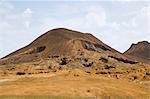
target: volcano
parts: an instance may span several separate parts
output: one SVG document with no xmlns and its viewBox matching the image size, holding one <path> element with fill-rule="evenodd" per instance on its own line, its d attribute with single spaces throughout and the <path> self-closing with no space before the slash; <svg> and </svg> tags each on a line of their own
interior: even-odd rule
<svg viewBox="0 0 150 99">
<path fill-rule="evenodd" d="M 111 56 L 120 57 L 124 59 L 126 58 L 119 52 L 105 44 L 90 33 L 83 33 L 76 31 L 63 28 L 55 28 L 57 29 L 53 29 L 45 33 L 33 41 L 33 42 L 26 46 L 6 56 L 1 59 L 0 63 L 20 63 L 33 61 L 39 59 L 37 58 L 42 58 L 42 59 L 50 57 L 65 56 L 76 56 L 79 52 L 80 51 L 84 52 L 87 51 L 99 53 L 107 54 Z"/>
<path fill-rule="evenodd" d="M 84 33 L 64 28 L 57 28 L 49 31 L 40 36 L 28 45 L 0 59 L 0 75 L 5 76 L 10 75 L 14 75 L 18 76 L 25 75 L 29 76 L 30 75 L 37 75 L 35 74 L 44 75 L 49 75 L 59 73 L 57 74 L 61 75 L 61 72 L 66 78 L 67 74 L 70 77 L 78 77 L 82 76 L 97 77 L 106 77 L 120 79 L 127 79 L 132 81 L 137 80 L 148 80 L 149 78 L 149 64 L 144 64 L 149 62 L 144 59 L 149 59 L 147 55 L 150 49 L 146 49 L 149 43 L 145 42 L 137 44 L 139 46 L 133 45 L 126 53 L 126 54 L 121 53 L 114 49 L 110 47 L 94 36 L 92 34 L 88 33 Z M 143 56 L 144 57 L 139 58 L 137 58 L 141 56 L 136 56 L 130 55 L 132 51 L 137 53 Z M 143 48 L 147 50 L 141 52 L 137 50 L 143 50 Z"/>
<path fill-rule="evenodd" d="M 150 60 L 150 43 L 147 41 L 140 41 L 142 42 L 138 42 L 137 44 L 132 44 L 130 48 L 126 51 L 125 50 L 124 55 L 127 55 L 136 59 L 139 61 L 142 60 L 142 62 L 146 61 L 144 62 L 149 62 Z"/>
</svg>

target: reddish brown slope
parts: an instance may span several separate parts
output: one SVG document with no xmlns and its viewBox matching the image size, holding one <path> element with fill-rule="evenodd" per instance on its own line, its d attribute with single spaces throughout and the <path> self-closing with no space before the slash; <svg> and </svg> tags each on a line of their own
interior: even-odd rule
<svg viewBox="0 0 150 99">
<path fill-rule="evenodd" d="M 108 53 L 110 52 L 119 57 L 123 57 L 124 59 L 124 56 L 120 54 L 120 53 L 108 46 L 98 39 L 91 34 L 87 33 L 83 33 L 67 29 L 63 28 L 58 28 L 49 31 L 39 37 L 30 44 L 25 47 L 18 50 L 8 55 L 1 60 L 0 63 L 5 61 L 5 63 L 18 63 L 27 62 L 35 60 L 39 58 L 46 58 L 52 56 L 58 56 L 65 55 L 72 56 L 77 54 L 75 53 L 79 50 L 86 50 L 99 52 Z"/>
<path fill-rule="evenodd" d="M 150 43 L 146 41 L 140 41 L 142 42 L 138 42 L 137 44 L 132 44 L 130 48 L 125 52 L 124 51 L 124 55 L 127 55 L 140 61 L 145 62 L 149 62 L 150 60 Z"/>
</svg>

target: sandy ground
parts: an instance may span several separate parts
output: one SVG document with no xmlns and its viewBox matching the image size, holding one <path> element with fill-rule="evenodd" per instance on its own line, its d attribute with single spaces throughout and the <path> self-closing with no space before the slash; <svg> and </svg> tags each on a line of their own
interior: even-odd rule
<svg viewBox="0 0 150 99">
<path fill-rule="evenodd" d="M 143 83 L 139 83 L 131 82 L 123 80 L 116 79 L 110 78 L 102 77 L 91 75 L 86 75 L 78 76 L 68 75 L 68 73 L 66 72 L 61 72 L 57 73 L 40 74 L 32 75 L 14 76 L 0 77 L 0 96 L 19 95 L 43 95 L 62 96 L 80 96 L 93 97 L 97 97 L 98 99 L 103 96 L 125 97 L 129 97 L 135 99 L 148 99 L 150 95 L 149 96 L 150 91 L 149 84 L 146 85 L 148 86 L 144 86 Z M 150 82 L 145 82 L 148 83 Z"/>
</svg>

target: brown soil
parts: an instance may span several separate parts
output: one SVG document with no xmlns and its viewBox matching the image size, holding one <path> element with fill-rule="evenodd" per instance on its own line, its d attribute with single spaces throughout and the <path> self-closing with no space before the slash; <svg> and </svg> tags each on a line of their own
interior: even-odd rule
<svg viewBox="0 0 150 99">
<path fill-rule="evenodd" d="M 145 99 L 149 97 L 149 93 L 150 89 L 146 86 L 143 85 L 142 82 L 138 83 L 129 82 L 125 80 L 103 77 L 97 76 L 99 75 L 94 75 L 86 74 L 82 71 L 77 69 L 77 70 L 71 72 L 67 71 L 56 72 L 55 74 L 50 73 L 46 74 L 27 75 L 21 76 L 13 76 L 1 77 L 1 79 L 16 79 L 14 80 L 8 81 L 8 80 L 4 82 L 0 82 L 0 96 L 6 95 L 5 96 L 17 95 L 21 96 L 20 95 L 24 96 L 25 95 L 37 95 L 48 96 L 46 95 L 53 96 L 84 96 L 95 97 L 99 98 L 103 96 L 125 97 L 131 98 L 136 99 L 134 98 L 140 99 L 145 98 Z M 75 76 L 73 75 L 77 73 L 80 76 Z"/>
</svg>

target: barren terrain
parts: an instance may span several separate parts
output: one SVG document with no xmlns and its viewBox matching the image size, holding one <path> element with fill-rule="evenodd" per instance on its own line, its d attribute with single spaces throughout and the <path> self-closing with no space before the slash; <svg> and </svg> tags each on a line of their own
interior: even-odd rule
<svg viewBox="0 0 150 99">
<path fill-rule="evenodd" d="M 124 98 L 129 97 L 127 98 L 142 99 L 148 99 L 150 90 L 149 85 L 144 84 L 142 81 L 138 82 L 134 82 L 123 80 L 113 78 L 103 77 L 102 77 L 98 75 L 91 74 L 87 74 L 80 70 L 75 70 L 71 72 L 67 71 L 60 71 L 55 73 L 39 74 L 33 75 L 13 76 L 1 77 L 0 80 L 0 96 L 16 96 L 14 95 L 21 96 L 49 96 L 59 96 L 68 98 L 71 97 L 75 97 L 97 99 L 106 98 L 110 96 L 115 99 L 116 98 Z M 76 77 L 75 74 L 79 74 Z"/>
<path fill-rule="evenodd" d="M 99 40 L 91 34 L 87 33 L 83 33 L 67 29 L 62 28 L 58 28 L 49 31 L 39 37 L 28 45 L 0 59 L 0 99 L 111 99 L 150 99 L 150 75 L 149 52 L 149 42 L 142 43 L 142 47 L 138 47 L 139 43 L 128 50 L 128 52 L 132 51 L 131 54 L 121 53 L 110 47 Z M 141 57 L 146 54 L 146 59 Z M 136 53 L 136 56 L 132 56 L 132 53 Z M 140 54 L 140 57 L 137 55 Z"/>
</svg>

